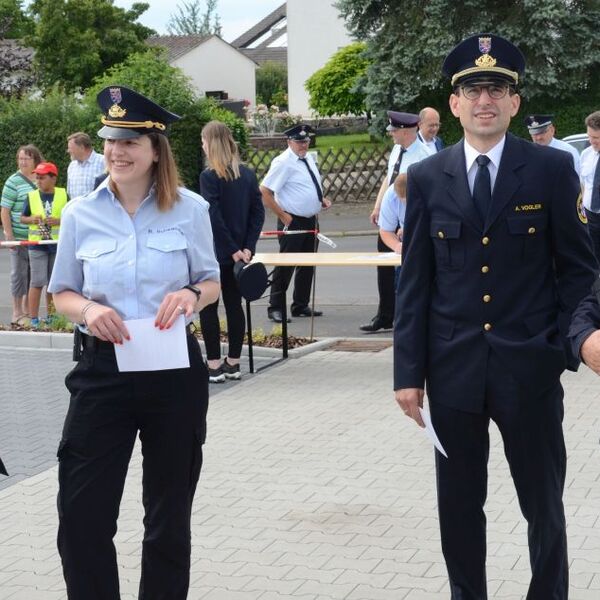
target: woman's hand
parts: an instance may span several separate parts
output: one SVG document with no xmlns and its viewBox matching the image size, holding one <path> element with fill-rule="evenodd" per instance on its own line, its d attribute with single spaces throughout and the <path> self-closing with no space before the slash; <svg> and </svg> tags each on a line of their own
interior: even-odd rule
<svg viewBox="0 0 600 600">
<path fill-rule="evenodd" d="M 161 329 L 169 329 L 173 324 L 178 316 L 183 315 L 188 318 L 195 312 L 197 300 L 196 295 L 190 290 L 186 289 L 182 289 L 175 292 L 171 292 L 166 295 L 160 305 L 155 320 L 155 326 Z"/>
<path fill-rule="evenodd" d="M 111 342 L 115 344 L 123 344 L 123 338 L 130 340 L 129 333 L 123 321 L 117 312 L 113 309 L 98 303 L 92 303 L 85 309 L 84 322 L 90 334 L 104 341 Z"/>
</svg>

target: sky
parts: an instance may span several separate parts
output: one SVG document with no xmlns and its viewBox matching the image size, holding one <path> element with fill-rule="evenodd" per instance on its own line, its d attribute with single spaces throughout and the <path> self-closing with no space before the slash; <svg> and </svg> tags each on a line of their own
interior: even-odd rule
<svg viewBox="0 0 600 600">
<path fill-rule="evenodd" d="M 226 41 L 231 42 L 279 6 L 284 3 L 284 0 L 218 0 L 216 11 L 220 18 L 222 26 L 222 36 Z M 179 4 L 183 5 L 183 0 L 140 0 L 147 2 L 151 7 L 140 17 L 139 22 L 155 30 L 160 34 L 168 34 L 166 27 L 171 14 L 175 13 Z M 135 0 L 114 0 L 114 5 L 129 9 Z M 207 5 L 202 2 L 203 9 Z M 188 3 L 193 0 L 187 0 Z"/>
</svg>

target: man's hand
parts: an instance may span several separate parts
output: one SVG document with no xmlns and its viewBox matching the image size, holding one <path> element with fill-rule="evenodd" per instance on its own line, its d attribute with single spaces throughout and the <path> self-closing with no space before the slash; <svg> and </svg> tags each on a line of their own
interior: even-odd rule
<svg viewBox="0 0 600 600">
<path fill-rule="evenodd" d="M 323 200 L 322 206 L 322 210 L 328 210 L 332 205 L 332 203 L 330 199 L 326 197 Z"/>
<path fill-rule="evenodd" d="M 585 364 L 597 374 L 600 375 L 600 330 L 595 330 L 583 343 L 580 352 L 582 358 Z"/>
<path fill-rule="evenodd" d="M 420 427 L 425 427 L 419 411 L 419 407 L 423 407 L 424 390 L 419 388 L 403 388 L 395 391 L 395 400 L 406 415 L 414 419 Z"/>
<path fill-rule="evenodd" d="M 282 214 L 278 216 L 280 220 L 284 225 L 285 226 L 289 226 L 292 222 L 293 218 L 290 214 L 286 212 L 282 212 Z"/>
</svg>

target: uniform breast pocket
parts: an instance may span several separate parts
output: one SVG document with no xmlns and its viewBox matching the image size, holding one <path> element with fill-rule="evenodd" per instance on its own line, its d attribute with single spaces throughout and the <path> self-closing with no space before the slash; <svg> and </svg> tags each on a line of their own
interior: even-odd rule
<svg viewBox="0 0 600 600">
<path fill-rule="evenodd" d="M 117 243 L 116 239 L 108 238 L 86 240 L 76 252 L 76 258 L 83 263 L 84 280 L 89 284 L 96 285 L 112 281 L 114 277 L 115 261 L 115 252 L 117 247 Z"/>
<path fill-rule="evenodd" d="M 516 244 L 517 254 L 517 258 L 524 259 L 532 258 L 544 253 L 547 249 L 547 239 L 548 217 L 545 215 L 514 217 L 507 218 L 507 224 L 509 233 L 512 241 Z"/>
<path fill-rule="evenodd" d="M 459 221 L 446 221 L 432 220 L 430 228 L 430 234 L 434 248 L 437 266 L 442 269 L 451 270 L 460 270 L 464 268 L 465 258 L 465 252 L 464 241 L 462 238 L 462 223 Z"/>
<path fill-rule="evenodd" d="M 177 231 L 172 231 L 155 234 L 149 234 L 146 245 L 149 250 L 149 264 L 151 269 L 162 277 L 166 278 L 170 281 L 188 281 L 187 241 L 183 234 Z"/>
</svg>

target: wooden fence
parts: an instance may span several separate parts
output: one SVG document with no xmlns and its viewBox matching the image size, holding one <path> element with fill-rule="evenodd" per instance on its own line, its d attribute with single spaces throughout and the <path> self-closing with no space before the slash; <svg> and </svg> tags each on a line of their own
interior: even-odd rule
<svg viewBox="0 0 600 600">
<path fill-rule="evenodd" d="M 317 149 L 318 154 L 317 161 L 323 184 L 325 195 L 335 202 L 351 203 L 374 202 L 382 180 L 386 172 L 390 149 L 376 146 L 357 146 L 348 148 L 337 148 Z M 245 162 L 254 169 L 260 182 L 266 174 L 273 158 L 280 154 L 282 150 L 258 150 L 250 147 L 244 157 Z"/>
</svg>

